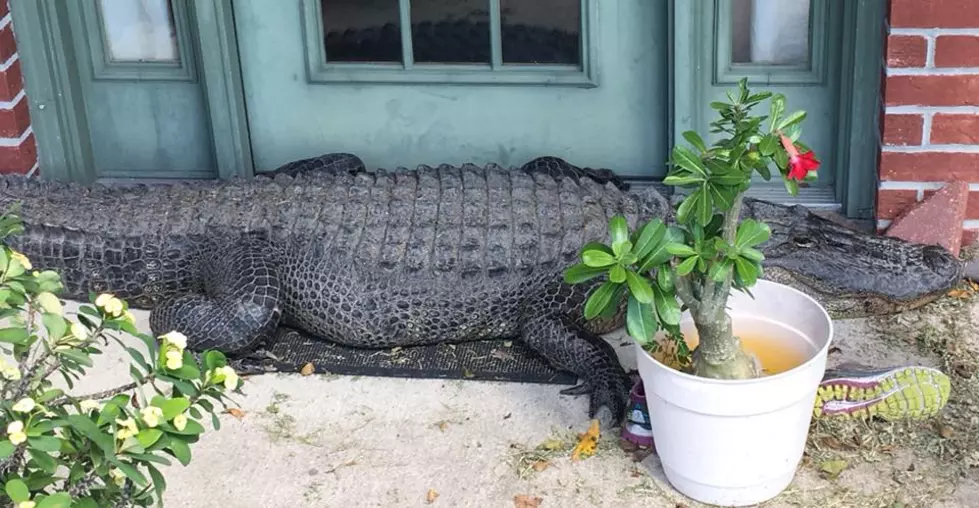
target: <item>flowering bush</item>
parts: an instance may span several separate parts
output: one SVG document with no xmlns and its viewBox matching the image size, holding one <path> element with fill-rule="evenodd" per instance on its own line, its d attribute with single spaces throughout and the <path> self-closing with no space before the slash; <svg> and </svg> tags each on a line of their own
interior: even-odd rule
<svg viewBox="0 0 979 508">
<path fill-rule="evenodd" d="M 711 132 L 721 138 L 709 146 L 696 131 L 682 133 L 689 146 L 674 146 L 665 184 L 690 189 L 676 210 L 676 225 L 668 226 L 656 218 L 630 231 L 623 216 L 614 217 L 609 224 L 611 244 L 591 243 L 582 248 L 581 262 L 565 271 L 565 281 L 572 284 L 589 282 L 596 285 L 585 304 L 584 313 L 587 319 L 613 315 L 626 297 L 627 333 L 654 353 L 662 344 L 653 338 L 661 328 L 674 344 L 673 358 L 680 367 L 702 377 L 737 379 L 756 377 L 761 375 L 753 358 L 743 350 L 733 333 L 725 305 L 732 289 L 748 292 L 762 274 L 763 255 L 756 247 L 770 238 L 769 226 L 753 219 L 740 221 L 743 198 L 755 173 L 770 181 L 772 163 L 782 176 L 788 193 L 797 194 L 799 182 L 815 180 L 819 163 L 811 150 L 799 141 L 804 110 L 785 115 L 785 96 L 766 92 L 752 94 L 742 79 L 736 91 L 726 94 L 730 102 L 714 102 L 710 105 L 721 117 L 711 124 Z M 689 310 L 698 332 L 699 345 L 691 355 L 679 327 L 682 310 Z M 751 116 L 752 109 L 770 99 L 769 115 Z M 592 280 L 604 276 L 602 285 Z"/>
<path fill-rule="evenodd" d="M 205 430 L 200 421 L 209 412 L 215 429 L 221 428 L 214 403 L 226 405 L 227 393 L 238 389 L 241 381 L 221 353 L 210 351 L 201 355 L 203 366 L 186 348 L 186 337 L 174 331 L 157 338 L 139 332 L 126 302 L 109 294 L 91 295 L 90 305 L 82 305 L 74 319 L 66 318 L 62 303 L 56 295 L 61 288 L 60 276 L 54 271 L 34 271 L 29 259 L 9 247 L 4 239 L 23 230 L 20 220 L 14 213 L 0 219 L 0 345 L 7 359 L 0 358 L 0 428 L 5 430 L 0 443 L 0 505 L 22 508 L 145 506 L 159 503 L 167 484 L 158 466 L 171 465 L 171 457 L 186 466 L 191 459 L 191 447 Z M 130 373 L 134 382 L 118 388 L 83 396 L 70 395 L 50 379 L 57 373 L 69 391 L 93 364 L 92 357 L 113 339 L 131 355 Z M 146 355 L 133 347 L 133 337 L 146 345 Z"/>
</svg>

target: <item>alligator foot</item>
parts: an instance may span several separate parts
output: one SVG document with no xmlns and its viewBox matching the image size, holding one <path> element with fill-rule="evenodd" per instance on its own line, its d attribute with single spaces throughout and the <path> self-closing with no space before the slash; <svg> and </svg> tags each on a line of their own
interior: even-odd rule
<svg viewBox="0 0 979 508">
<path fill-rule="evenodd" d="M 590 395 L 588 414 L 590 418 L 598 418 L 604 427 L 618 427 L 624 417 L 631 386 L 629 378 L 619 361 L 612 346 L 597 336 L 593 335 L 559 314 L 549 314 L 534 318 L 522 327 L 522 338 L 526 344 L 541 355 L 556 368 L 574 373 L 583 381 L 580 385 L 563 390 L 564 395 Z"/>
<path fill-rule="evenodd" d="M 934 368 L 919 366 L 912 366 L 874 369 L 856 365 L 844 365 L 837 369 L 827 370 L 819 387 L 814 406 L 814 416 L 818 418 L 834 417 L 851 418 L 868 418 L 877 417 L 890 421 L 909 419 L 924 419 L 935 415 L 946 405 L 950 394 L 950 381 L 947 375 Z"/>
</svg>

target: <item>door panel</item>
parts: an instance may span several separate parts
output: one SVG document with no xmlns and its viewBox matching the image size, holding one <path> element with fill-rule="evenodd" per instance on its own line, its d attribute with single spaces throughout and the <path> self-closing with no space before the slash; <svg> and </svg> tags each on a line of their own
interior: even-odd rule
<svg viewBox="0 0 979 508">
<path fill-rule="evenodd" d="M 705 18 L 700 25 L 710 32 L 711 44 L 705 44 L 701 59 L 702 68 L 706 69 L 703 79 L 711 79 L 700 102 L 705 105 L 714 100 L 727 101 L 726 93 L 736 88 L 739 79 L 746 76 L 753 91 L 767 90 L 784 94 L 789 112 L 802 109 L 808 111 L 803 131 L 804 142 L 811 147 L 821 161 L 818 181 L 801 189 L 797 201 L 813 206 L 833 206 L 837 203 L 835 187 L 837 177 L 836 158 L 838 138 L 839 65 L 835 65 L 841 53 L 843 4 L 832 0 L 714 0 L 702 11 Z M 784 201 L 790 197 L 777 173 L 768 183 L 755 174 L 751 195 Z M 716 111 L 703 106 L 696 129 L 706 133 Z M 754 113 L 767 115 L 769 111 L 758 108 Z"/>
<path fill-rule="evenodd" d="M 667 155 L 667 3 L 635 0 L 458 0 L 235 0 L 233 5 L 256 171 L 268 171 L 289 160 L 341 150 L 359 155 L 370 168 L 464 163 L 518 165 L 538 155 L 556 155 L 580 165 L 611 168 L 625 175 L 662 176 Z"/>
<path fill-rule="evenodd" d="M 68 12 L 86 112 L 88 132 L 97 177 L 214 178 L 216 173 L 204 93 L 199 79 L 188 3 L 182 0 L 87 0 L 68 3 Z"/>
</svg>

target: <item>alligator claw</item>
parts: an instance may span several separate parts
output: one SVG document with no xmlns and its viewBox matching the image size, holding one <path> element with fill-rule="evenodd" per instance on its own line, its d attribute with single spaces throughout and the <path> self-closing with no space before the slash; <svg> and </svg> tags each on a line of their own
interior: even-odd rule
<svg viewBox="0 0 979 508">
<path fill-rule="evenodd" d="M 560 395 L 578 396 L 582 395 L 591 394 L 594 390 L 594 388 L 589 382 L 585 381 L 578 385 L 559 391 Z"/>
</svg>

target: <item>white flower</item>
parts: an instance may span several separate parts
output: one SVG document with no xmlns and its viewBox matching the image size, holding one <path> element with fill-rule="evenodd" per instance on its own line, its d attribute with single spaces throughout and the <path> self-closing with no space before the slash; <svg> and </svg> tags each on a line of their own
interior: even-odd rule
<svg viewBox="0 0 979 508">
<path fill-rule="evenodd" d="M 136 319 L 134 315 L 128 310 L 124 312 L 123 317 L 124 320 L 129 322 L 130 324 L 135 325 L 136 323 Z"/>
<path fill-rule="evenodd" d="M 170 344 L 174 346 L 178 349 L 182 351 L 187 347 L 187 337 L 181 333 L 176 331 L 172 331 L 165 334 L 160 337 L 164 342 Z"/>
<path fill-rule="evenodd" d="M 175 428 L 179 431 L 183 431 L 186 427 L 188 420 L 186 414 L 182 413 L 173 418 L 173 424 Z"/>
<path fill-rule="evenodd" d="M 141 410 L 141 416 L 143 420 L 150 428 L 154 428 L 159 425 L 160 420 L 163 418 L 163 412 L 161 408 L 154 406 L 149 406 Z"/>
<path fill-rule="evenodd" d="M 87 339 L 89 335 L 88 329 L 82 324 L 77 322 L 73 322 L 70 327 L 70 333 L 76 338 L 83 341 Z"/>
<path fill-rule="evenodd" d="M 126 480 L 126 476 L 120 469 L 116 468 L 112 468 L 109 472 L 110 476 L 115 484 L 120 487 L 124 486 Z"/>
<path fill-rule="evenodd" d="M 60 315 L 63 313 L 63 306 L 57 297 L 52 292 L 42 292 L 35 297 L 36 302 L 38 303 L 45 312 L 53 314 Z"/>
<path fill-rule="evenodd" d="M 138 432 L 138 428 L 135 421 L 131 418 L 123 420 L 116 419 L 116 424 L 120 427 L 117 431 L 116 436 L 120 441 L 135 436 Z"/>
<path fill-rule="evenodd" d="M 35 401 L 31 398 L 27 397 L 20 400 L 12 406 L 12 410 L 16 412 L 27 413 L 31 412 L 36 406 Z"/>
<path fill-rule="evenodd" d="M 80 407 L 83 412 L 87 413 L 95 409 L 100 409 L 101 405 L 98 401 L 87 399 L 80 402 Z"/>
<path fill-rule="evenodd" d="M 110 317 L 119 317 L 123 312 L 123 302 L 111 294 L 105 293 L 98 296 L 96 300 L 96 305 L 104 310 Z"/>
<path fill-rule="evenodd" d="M 18 420 L 10 423 L 7 428 L 8 438 L 13 445 L 18 445 L 26 441 L 27 439 L 26 433 L 24 433 L 24 423 Z"/>
<path fill-rule="evenodd" d="M 170 350 L 165 354 L 166 362 L 166 368 L 173 370 L 180 369 L 183 365 L 183 354 L 178 350 Z"/>
<path fill-rule="evenodd" d="M 36 508 L 36 503 L 33 501 L 23 501 L 19 503 L 18 502 L 17 508 Z"/>
<path fill-rule="evenodd" d="M 237 389 L 239 378 L 237 374 L 230 366 L 215 368 L 215 381 L 220 383 L 222 380 L 224 385 L 227 390 Z"/>
<path fill-rule="evenodd" d="M 10 367 L 2 369 L 2 375 L 7 379 L 13 381 L 20 380 L 22 376 L 21 371 L 15 366 Z"/>
</svg>

